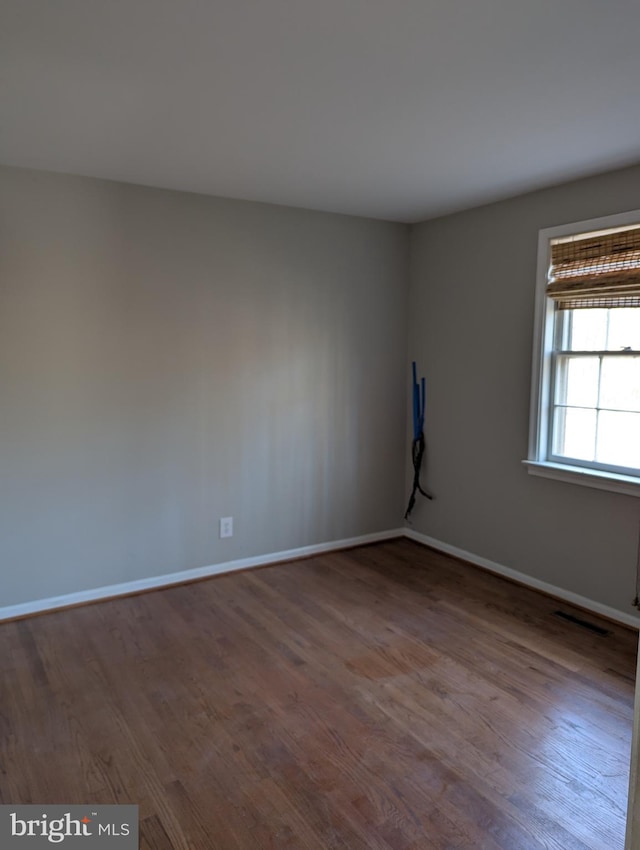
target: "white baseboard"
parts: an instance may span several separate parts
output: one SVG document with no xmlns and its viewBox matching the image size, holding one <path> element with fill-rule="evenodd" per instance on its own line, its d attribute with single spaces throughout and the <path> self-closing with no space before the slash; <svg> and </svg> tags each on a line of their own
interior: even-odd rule
<svg viewBox="0 0 640 850">
<path fill-rule="evenodd" d="M 19 618 L 33 614 L 81 604 L 170 586 L 217 575 L 314 555 L 391 539 L 403 536 L 405 529 L 399 529 L 380 532 L 236 560 L 203 567 L 106 586 L 4 607 L 0 607 L 0 621 Z"/>
<path fill-rule="evenodd" d="M 451 555 L 505 577 L 620 623 L 640 630 L 640 617 L 623 612 L 512 569 L 408 528 L 400 528 L 391 530 L 251 557 L 163 575 L 12 605 L 0 608 L 0 621 L 14 619 L 38 613 L 169 586 L 223 574 L 305 557 L 391 539 L 404 536 L 414 541 Z"/>
<path fill-rule="evenodd" d="M 542 591 L 552 596 L 605 617 L 611 620 L 631 627 L 640 630 L 640 616 L 635 616 L 592 600 L 588 598 L 535 578 L 477 555 L 408 528 L 404 528 L 405 536 L 415 541 L 448 554 L 537 590 Z"/>
</svg>

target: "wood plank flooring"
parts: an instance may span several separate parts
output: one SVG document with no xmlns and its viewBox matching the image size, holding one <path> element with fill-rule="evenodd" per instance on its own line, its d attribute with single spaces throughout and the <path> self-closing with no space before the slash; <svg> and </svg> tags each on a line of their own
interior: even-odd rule
<svg viewBox="0 0 640 850">
<path fill-rule="evenodd" d="M 571 607 L 405 540 L 398 540 L 0 625 L 0 801 L 6 803 L 139 803 L 142 850 L 474 850 L 622 850 L 632 719 L 636 634 L 579 611 L 574 613 L 611 631 L 602 637 L 553 615 Z"/>
</svg>

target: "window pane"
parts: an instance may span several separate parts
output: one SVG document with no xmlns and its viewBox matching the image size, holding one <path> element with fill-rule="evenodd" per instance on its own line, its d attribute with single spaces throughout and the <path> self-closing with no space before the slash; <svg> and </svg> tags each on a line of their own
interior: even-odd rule
<svg viewBox="0 0 640 850">
<path fill-rule="evenodd" d="M 559 357 L 556 384 L 556 404 L 585 407 L 596 407 L 598 398 L 599 358 L 595 357 Z"/>
<path fill-rule="evenodd" d="M 640 357 L 624 356 L 617 357 L 604 357 L 602 362 L 601 385 L 599 407 L 640 412 Z"/>
<path fill-rule="evenodd" d="M 640 350 L 640 308 L 628 307 L 630 308 L 615 308 L 610 310 L 609 323 L 609 330 L 607 346 L 607 350 L 620 350 L 626 348 L 630 348 L 633 350 Z"/>
<path fill-rule="evenodd" d="M 577 408 L 556 408 L 554 415 L 553 454 L 590 461 L 594 461 L 596 432 L 596 411 Z"/>
<path fill-rule="evenodd" d="M 570 335 L 570 350 L 579 351 L 593 351 L 604 350 L 606 342 L 607 318 L 607 309 L 580 309 L 570 311 L 571 330 Z"/>
<path fill-rule="evenodd" d="M 633 468 L 640 468 L 640 413 L 629 413 L 603 411 L 599 413 L 597 448 L 596 459 L 600 463 Z"/>
</svg>

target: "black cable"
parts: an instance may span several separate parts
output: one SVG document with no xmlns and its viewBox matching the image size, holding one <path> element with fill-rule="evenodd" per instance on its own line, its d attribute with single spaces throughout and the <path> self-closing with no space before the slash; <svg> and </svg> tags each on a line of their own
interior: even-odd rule
<svg viewBox="0 0 640 850">
<path fill-rule="evenodd" d="M 414 468 L 413 486 L 405 516 L 405 520 L 408 519 L 414 507 L 416 499 L 416 495 L 418 492 L 431 501 L 434 497 L 424 490 L 420 481 L 421 468 L 425 450 L 425 442 L 424 433 L 421 431 L 417 438 L 413 440 L 411 450 L 413 468 Z"/>
</svg>

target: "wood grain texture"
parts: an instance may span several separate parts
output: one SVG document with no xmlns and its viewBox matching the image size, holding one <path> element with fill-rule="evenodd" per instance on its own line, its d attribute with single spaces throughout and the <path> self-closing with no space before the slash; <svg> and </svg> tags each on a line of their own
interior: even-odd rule
<svg viewBox="0 0 640 850">
<path fill-rule="evenodd" d="M 633 707 L 636 634 L 607 622 L 605 638 L 553 616 L 572 607 L 404 539 L 252 571 L 0 625 L 0 801 L 8 803 L 138 803 L 142 850 L 449 850 L 620 850 L 623 846 Z"/>
</svg>

